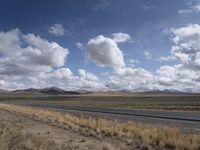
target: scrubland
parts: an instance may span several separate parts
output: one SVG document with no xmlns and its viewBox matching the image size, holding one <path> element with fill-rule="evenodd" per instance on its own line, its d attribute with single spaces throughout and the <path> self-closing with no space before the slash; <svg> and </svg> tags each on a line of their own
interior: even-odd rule
<svg viewBox="0 0 200 150">
<path fill-rule="evenodd" d="M 86 136 L 91 136 L 100 140 L 106 138 L 111 139 L 115 139 L 121 142 L 126 144 L 128 148 L 123 149 L 128 149 L 133 146 L 136 149 L 158 149 L 158 150 L 162 149 L 191 150 L 200 150 L 200 135 L 197 133 L 183 133 L 179 128 L 159 127 L 157 126 L 131 122 L 122 122 L 117 120 L 99 119 L 79 117 L 73 116 L 65 113 L 49 110 L 24 106 L 5 104 L 0 104 L 0 109 L 8 111 L 22 114 L 26 116 L 35 120 L 41 121 L 47 124 L 50 124 L 57 127 L 68 130 L 69 129 L 82 134 Z M 113 149 L 108 144 L 103 144 L 102 149 L 106 150 Z"/>
<path fill-rule="evenodd" d="M 0 150 L 54 150 L 56 149 L 55 145 L 53 141 L 46 141 L 41 138 L 36 138 L 29 134 L 23 134 L 20 128 L 15 127 L 13 124 L 9 124 L 8 122 L 4 121 L 3 122 L 1 118 L 0 127 Z"/>
<path fill-rule="evenodd" d="M 141 94 L 139 95 L 114 96 L 88 96 L 84 95 L 76 96 L 46 96 L 30 95 L 26 95 L 24 96 L 20 95 L 16 96 L 8 95 L 4 96 L 0 95 L 0 101 L 2 100 L 8 102 L 19 104 L 26 104 L 30 103 L 37 104 L 46 104 L 46 103 L 55 105 L 60 106 L 74 106 L 83 107 L 100 108 L 133 109 L 142 109 L 151 110 L 174 111 L 181 111 L 200 112 L 200 95 L 176 95 L 168 94 L 164 95 L 152 94 Z"/>
</svg>

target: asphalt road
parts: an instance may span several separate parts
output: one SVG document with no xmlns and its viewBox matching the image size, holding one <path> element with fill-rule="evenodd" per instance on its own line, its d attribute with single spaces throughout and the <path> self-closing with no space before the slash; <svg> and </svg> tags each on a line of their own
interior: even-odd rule
<svg viewBox="0 0 200 150">
<path fill-rule="evenodd" d="M 46 109 L 53 109 L 53 110 L 65 112 L 75 114 L 73 115 L 92 117 L 112 119 L 117 119 L 123 121 L 138 121 L 142 123 L 149 123 L 164 126 L 178 127 L 186 131 L 196 131 L 200 132 L 200 114 L 198 113 L 182 112 L 159 111 L 138 110 L 129 110 L 100 108 L 96 108 L 78 107 L 64 106 L 49 104 L 26 104 L 24 105 L 29 105 Z"/>
</svg>

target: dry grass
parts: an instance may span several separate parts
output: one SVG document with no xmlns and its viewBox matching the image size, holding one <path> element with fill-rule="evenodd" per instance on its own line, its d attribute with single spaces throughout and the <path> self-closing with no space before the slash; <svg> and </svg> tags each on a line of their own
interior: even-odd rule
<svg viewBox="0 0 200 150">
<path fill-rule="evenodd" d="M 162 149 L 166 148 L 170 149 L 183 150 L 200 150 L 200 135 L 194 134 L 188 134 L 182 133 L 179 129 L 175 128 L 170 128 L 164 127 L 162 128 L 148 125 L 144 125 L 132 122 L 127 122 L 123 123 L 116 120 L 97 119 L 87 118 L 80 118 L 64 113 L 53 111 L 36 108 L 21 106 L 16 105 L 0 104 L 0 108 L 6 110 L 13 111 L 27 115 L 36 119 L 42 120 L 42 121 L 50 123 L 54 122 L 59 126 L 64 126 L 69 127 L 77 131 L 81 129 L 87 129 L 86 131 L 90 133 L 91 135 L 95 135 L 114 136 L 122 139 L 126 139 L 131 141 L 137 140 L 141 141 L 141 144 L 146 144 L 150 145 L 155 148 Z"/>
<path fill-rule="evenodd" d="M 20 130 L 16 130 L 18 129 L 7 127 L 9 126 L 3 123 L 1 123 L 0 126 L 0 150 L 5 150 L 13 147 L 14 146 L 13 143 L 15 143 L 19 140 L 17 139 L 21 139 L 22 137 L 19 131 Z M 15 138 L 15 142 L 14 140 Z"/>
<path fill-rule="evenodd" d="M 46 149 L 51 150 L 55 149 L 54 144 L 54 143 L 47 141 L 38 139 L 34 139 L 31 135 L 23 135 L 20 130 L 20 129 L 13 127 L 9 124 L 2 122 L 0 122 L 0 150 L 32 150 L 36 149 L 38 150 L 42 150 Z M 45 142 L 47 143 L 44 143 Z"/>
<path fill-rule="evenodd" d="M 113 147 L 113 146 L 108 143 L 103 143 L 102 146 L 102 150 L 115 150 L 117 149 Z"/>
</svg>

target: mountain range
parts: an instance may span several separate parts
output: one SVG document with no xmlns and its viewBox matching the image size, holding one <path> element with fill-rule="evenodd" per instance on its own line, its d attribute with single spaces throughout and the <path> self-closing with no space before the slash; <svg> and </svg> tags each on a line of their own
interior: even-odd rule
<svg viewBox="0 0 200 150">
<path fill-rule="evenodd" d="M 162 91 L 160 90 L 156 90 L 144 92 L 132 92 L 123 90 L 119 91 L 89 91 L 85 90 L 71 91 L 67 91 L 57 87 L 51 87 L 47 88 L 39 89 L 34 88 L 22 89 L 10 91 L 2 89 L 0 89 L 0 94 L 2 93 L 7 94 L 5 93 L 22 94 L 39 94 L 56 95 L 93 95 L 93 96 L 97 95 L 104 96 L 104 95 L 108 96 L 126 95 L 131 95 L 152 94 L 183 94 L 187 94 L 180 91 L 172 91 L 166 90 Z"/>
</svg>

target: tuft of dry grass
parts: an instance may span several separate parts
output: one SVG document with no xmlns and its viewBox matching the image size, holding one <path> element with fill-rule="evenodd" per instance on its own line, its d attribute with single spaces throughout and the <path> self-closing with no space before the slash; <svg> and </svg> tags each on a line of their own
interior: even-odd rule
<svg viewBox="0 0 200 150">
<path fill-rule="evenodd" d="M 117 150 L 117 149 L 113 147 L 113 146 L 108 143 L 103 143 L 102 146 L 102 150 Z"/>
<path fill-rule="evenodd" d="M 55 144 L 53 142 L 47 141 L 40 139 L 36 139 L 34 138 L 30 135 L 26 135 L 22 134 L 21 130 L 17 128 L 13 127 L 9 124 L 2 122 L 0 122 L 0 150 L 31 150 L 35 149 L 40 150 L 49 149 L 47 150 L 52 150 L 56 149 L 55 146 Z"/>
<path fill-rule="evenodd" d="M 16 130 L 18 129 L 7 127 L 9 126 L 3 123 L 1 123 L 0 126 L 0 149 L 3 149 L 1 150 L 6 149 L 4 150 L 11 148 L 13 148 L 15 145 L 12 143 L 16 143 L 14 144 L 18 143 L 19 139 L 23 138 L 22 137 L 19 131 L 20 130 Z"/>
<path fill-rule="evenodd" d="M 120 122 L 117 120 L 97 119 L 89 118 L 85 118 L 81 117 L 79 118 L 65 113 L 37 108 L 35 108 L 24 106 L 15 105 L 7 104 L 0 104 L 0 108 L 5 110 L 14 111 L 34 118 L 46 122 L 50 123 L 54 122 L 59 126 L 65 126 L 74 129 L 76 132 L 84 128 L 86 132 L 90 132 L 92 136 L 100 134 L 106 136 L 115 136 L 122 139 L 128 139 L 129 141 L 134 140 L 140 140 L 141 143 L 150 145 L 155 148 L 161 149 L 165 149 L 188 150 L 200 150 L 200 135 L 196 134 L 182 133 L 179 128 L 156 127 L 152 125 L 143 125 L 138 123 L 130 122 Z M 107 145 L 103 148 L 106 150 Z"/>
</svg>

